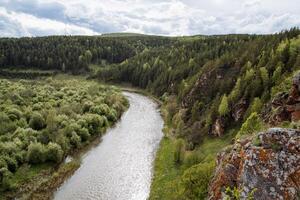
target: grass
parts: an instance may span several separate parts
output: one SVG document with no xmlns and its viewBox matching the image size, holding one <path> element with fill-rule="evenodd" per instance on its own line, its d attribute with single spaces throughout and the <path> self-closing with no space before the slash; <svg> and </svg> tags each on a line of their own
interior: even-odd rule
<svg viewBox="0 0 300 200">
<path fill-rule="evenodd" d="M 159 150 L 158 150 L 155 162 L 154 169 L 154 174 L 153 181 L 151 187 L 150 197 L 149 200 L 164 199 L 174 199 L 174 192 L 177 188 L 175 184 L 178 180 L 179 179 L 182 172 L 179 167 L 178 167 L 174 164 L 174 160 L 175 142 L 171 139 L 167 137 L 164 137 L 161 141 Z"/>
<path fill-rule="evenodd" d="M 158 200 L 162 199 L 167 200 L 171 200 L 178 199 L 177 193 L 179 193 L 180 187 L 181 178 L 184 172 L 191 167 L 191 165 L 184 163 L 179 166 L 175 164 L 174 159 L 175 144 L 175 140 L 170 137 L 164 137 L 160 143 L 160 147 L 156 155 L 154 167 L 154 176 L 152 182 L 150 195 L 149 200 Z M 232 140 L 235 136 L 239 128 L 233 128 L 227 132 L 224 136 L 217 138 L 206 137 L 201 145 L 193 151 L 186 151 L 184 155 L 194 154 L 199 158 L 192 166 L 196 165 L 201 163 L 205 163 L 214 162 L 218 153 L 227 146 L 230 145 Z M 167 126 L 164 127 L 167 128 Z"/>
<path fill-rule="evenodd" d="M 36 176 L 41 173 L 45 171 L 47 171 L 53 167 L 53 166 L 48 163 L 42 163 L 44 164 L 34 165 L 30 165 L 26 164 L 20 167 L 10 180 L 11 180 L 13 184 L 19 185 L 23 183 L 27 182 L 31 180 Z"/>
<path fill-rule="evenodd" d="M 0 192 L 0 200 L 13 199 L 17 196 L 21 199 L 51 199 L 54 191 L 69 177 L 75 172 L 75 170 L 79 168 L 80 162 L 76 160 L 68 163 L 62 163 L 56 170 L 54 164 L 50 163 L 46 163 L 35 165 L 31 165 L 25 164 L 19 168 L 15 174 L 10 178 L 10 183 L 13 187 L 11 191 L 4 192 Z"/>
<path fill-rule="evenodd" d="M 30 189 L 33 187 L 37 184 L 37 182 L 41 181 L 46 174 L 50 174 L 52 170 L 53 165 L 51 165 L 48 163 L 42 163 L 44 164 L 35 165 L 31 165 L 25 164 L 18 169 L 11 177 L 9 181 L 12 187 L 12 190 L 8 192 L 0 192 L 0 200 L 9 199 L 11 199 L 15 194 L 15 189 L 19 190 L 20 189 L 26 192 L 29 187 Z"/>
</svg>

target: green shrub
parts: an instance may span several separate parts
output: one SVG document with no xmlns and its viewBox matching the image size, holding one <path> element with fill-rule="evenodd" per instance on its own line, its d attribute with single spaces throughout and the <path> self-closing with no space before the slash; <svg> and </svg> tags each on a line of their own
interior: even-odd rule
<svg viewBox="0 0 300 200">
<path fill-rule="evenodd" d="M 21 150 L 16 153 L 15 154 L 15 158 L 17 162 L 19 165 L 25 162 L 26 160 L 26 151 L 22 150 Z"/>
<path fill-rule="evenodd" d="M 17 169 L 18 165 L 17 161 L 13 158 L 8 156 L 4 156 L 3 159 L 6 161 L 8 170 L 12 172 L 15 172 Z"/>
<path fill-rule="evenodd" d="M 207 197 L 208 187 L 209 182 L 211 179 L 212 174 L 214 169 L 214 162 L 209 162 L 211 163 L 202 163 L 194 166 L 186 170 L 185 171 L 181 179 L 180 188 L 180 197 L 181 195 L 183 199 L 195 200 L 193 199 L 204 199 Z"/>
<path fill-rule="evenodd" d="M 242 191 L 236 187 L 235 186 L 232 190 L 230 187 L 227 187 L 225 193 L 226 195 L 224 199 L 227 200 L 238 200 L 242 199 L 242 198 L 241 197 Z M 254 192 L 258 189 L 255 189 L 251 190 L 251 191 L 246 198 L 243 198 L 244 199 L 247 200 L 254 200 Z"/>
<path fill-rule="evenodd" d="M 59 144 L 50 142 L 47 146 L 46 156 L 47 161 L 49 161 L 57 163 L 61 162 L 63 157 L 63 151 L 60 145 Z"/>
<path fill-rule="evenodd" d="M 82 141 L 87 141 L 90 137 L 90 133 L 89 135 L 88 129 L 84 128 L 82 128 L 77 132 L 79 136 L 80 136 Z"/>
<path fill-rule="evenodd" d="M 0 157 L 0 169 L 3 168 L 8 168 L 7 163 L 3 157 Z"/>
<path fill-rule="evenodd" d="M 71 145 L 76 146 L 74 147 L 79 147 L 81 142 L 81 138 L 75 133 L 77 132 L 72 132 L 72 134 L 70 140 Z"/>
<path fill-rule="evenodd" d="M 109 121 L 116 122 L 117 120 L 117 113 L 115 109 L 111 109 L 109 112 L 108 116 L 107 114 L 107 118 Z"/>
<path fill-rule="evenodd" d="M 189 154 L 186 154 L 184 158 L 184 163 L 185 167 L 190 167 L 194 165 L 199 163 L 199 162 L 204 159 L 199 155 L 197 154 L 200 154 L 196 151 L 191 151 L 193 152 L 189 152 Z"/>
<path fill-rule="evenodd" d="M 22 116 L 22 112 L 19 110 L 15 108 L 11 108 L 13 109 L 9 109 L 7 112 L 7 116 L 8 115 L 10 119 L 14 121 L 15 120 L 19 120 Z"/>
<path fill-rule="evenodd" d="M 84 127 L 88 129 L 89 133 L 93 135 L 102 133 L 101 132 L 101 127 L 105 126 L 107 123 L 107 119 L 96 114 L 87 114 L 83 116 L 86 123 L 85 122 Z"/>
<path fill-rule="evenodd" d="M 227 99 L 226 93 L 222 98 L 221 102 L 219 106 L 218 111 L 221 116 L 224 116 L 228 114 L 229 112 L 228 97 Z"/>
<path fill-rule="evenodd" d="M 236 136 L 236 138 L 239 138 L 243 136 L 244 135 L 249 135 L 261 130 L 263 127 L 263 123 L 262 121 L 256 112 L 255 112 L 251 114 L 243 124 L 241 128 Z"/>
<path fill-rule="evenodd" d="M 6 134 L 11 132 L 15 131 L 17 127 L 16 123 L 11 121 L 7 114 L 3 112 L 0 112 L 0 135 Z"/>
<path fill-rule="evenodd" d="M 28 162 L 34 164 L 42 163 L 46 160 L 45 156 L 45 152 L 46 152 L 45 146 L 40 143 L 36 142 L 38 143 L 32 143 L 28 146 L 27 157 Z"/>
<path fill-rule="evenodd" d="M 22 118 L 16 122 L 16 125 L 19 127 L 24 128 L 28 126 L 26 119 Z"/>
<path fill-rule="evenodd" d="M 83 112 L 84 113 L 89 112 L 91 108 L 94 104 L 93 102 L 89 101 L 88 101 L 84 103 L 82 108 Z"/>
<path fill-rule="evenodd" d="M 15 104 L 20 105 L 22 105 L 24 103 L 24 99 L 18 94 L 16 93 L 12 93 L 10 96 L 11 101 Z"/>
<path fill-rule="evenodd" d="M 184 159 L 184 140 L 182 139 L 178 139 L 175 143 L 174 159 L 174 162 L 177 164 L 181 164 Z"/>
<path fill-rule="evenodd" d="M 41 114 L 37 112 L 34 112 L 31 117 L 29 122 L 29 126 L 33 129 L 36 130 L 40 130 L 44 128 L 45 126 L 45 121 Z"/>
<path fill-rule="evenodd" d="M 90 112 L 96 114 L 100 115 L 104 115 L 107 116 L 109 114 L 110 110 L 109 106 L 106 104 L 100 104 L 102 105 L 93 106 L 90 108 Z"/>
<path fill-rule="evenodd" d="M 0 180 L 1 190 L 7 191 L 8 190 L 12 189 L 12 186 L 9 180 L 9 179 L 11 175 L 11 174 L 7 168 L 0 168 Z"/>
<path fill-rule="evenodd" d="M 62 134 L 59 134 L 55 141 L 55 142 L 61 146 L 62 150 L 66 153 L 68 152 L 70 148 L 70 144 L 68 138 Z"/>
<path fill-rule="evenodd" d="M 4 142 L 0 143 L 0 152 L 1 154 L 10 155 L 15 154 L 19 150 L 17 146 L 14 142 L 10 141 L 6 142 Z"/>
</svg>

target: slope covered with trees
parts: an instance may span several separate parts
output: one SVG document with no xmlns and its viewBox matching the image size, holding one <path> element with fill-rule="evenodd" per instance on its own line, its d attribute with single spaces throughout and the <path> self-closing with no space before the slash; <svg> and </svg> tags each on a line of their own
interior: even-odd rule
<svg viewBox="0 0 300 200">
<path fill-rule="evenodd" d="M 119 37 L 116 40 L 114 37 L 100 36 L 91 37 L 85 36 L 48 36 L 50 37 L 30 38 L 0 38 L 0 68 L 14 67 L 27 68 L 36 68 L 46 70 L 59 70 L 65 72 L 79 73 L 88 71 L 88 65 L 91 63 L 100 63 L 103 61 L 110 63 L 119 63 L 135 55 L 146 46 L 153 47 L 161 45 L 167 45 L 171 40 L 167 38 L 138 36 L 134 37 Z"/>
</svg>

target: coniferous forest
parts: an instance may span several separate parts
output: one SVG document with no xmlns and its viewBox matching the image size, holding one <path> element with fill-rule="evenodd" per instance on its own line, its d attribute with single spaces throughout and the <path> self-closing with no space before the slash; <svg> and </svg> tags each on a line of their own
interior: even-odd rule
<svg viewBox="0 0 300 200">
<path fill-rule="evenodd" d="M 208 197 L 216 197 L 218 183 L 216 170 L 221 170 L 216 161 L 220 152 L 224 150 L 228 153 L 235 144 L 245 139 L 251 141 L 258 147 L 265 147 L 258 134 L 272 127 L 281 127 L 299 129 L 299 117 L 291 107 L 299 101 L 292 98 L 297 92 L 297 75 L 300 69 L 300 31 L 297 27 L 274 34 L 262 35 L 240 34 L 206 36 L 202 35 L 177 37 L 168 37 L 144 35 L 109 34 L 100 36 L 57 36 L 26 38 L 0 38 L 0 135 L 0 193 L 9 197 L 13 196 L 22 184 L 41 168 L 56 167 L 70 154 L 104 133 L 106 129 L 116 123 L 129 106 L 126 99 L 117 88 L 108 84 L 138 88 L 162 102 L 160 108 L 164 121 L 164 137 L 161 142 L 154 165 L 154 175 L 149 199 L 204 199 Z M 237 182 L 233 181 L 224 186 L 223 197 L 229 199 L 242 199 L 243 191 Z M 272 140 L 271 150 L 278 152 L 281 146 Z M 248 198 L 257 197 L 253 188 L 247 194 Z M 296 154 L 298 160 L 293 164 L 294 168 L 299 164 L 299 154 Z M 36 168 L 28 169 L 32 165 Z M 25 177 L 20 177 L 23 172 Z"/>
</svg>

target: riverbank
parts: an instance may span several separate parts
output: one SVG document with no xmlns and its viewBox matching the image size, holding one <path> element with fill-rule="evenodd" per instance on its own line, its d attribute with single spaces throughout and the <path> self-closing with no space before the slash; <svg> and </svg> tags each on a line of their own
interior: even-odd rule
<svg viewBox="0 0 300 200">
<path fill-rule="evenodd" d="M 79 149 L 77 149 L 70 154 L 65 159 L 62 163 L 58 165 L 54 165 L 53 163 L 46 163 L 38 165 L 25 165 L 20 167 L 12 179 L 12 183 L 14 185 L 13 191 L 5 192 L 0 195 L 0 200 L 5 200 L 17 198 L 21 198 L 23 200 L 49 200 L 53 199 L 53 195 L 56 190 L 69 178 L 73 175 L 76 170 L 80 167 L 81 163 L 81 157 L 90 150 L 100 144 L 101 140 L 101 136 L 97 136 L 90 139 L 90 142 L 88 142 Z M 19 191 L 14 191 L 17 189 Z M 18 185 L 18 188 L 15 187 Z"/>
<path fill-rule="evenodd" d="M 154 157 L 160 141 L 163 135 L 161 131 L 163 126 L 163 121 L 157 108 L 157 104 L 147 97 L 133 93 L 124 92 L 124 95 L 127 96 L 131 106 L 123 116 L 121 121 L 104 136 L 101 144 L 91 150 L 84 157 L 80 169 L 75 172 L 75 174 L 62 185 L 55 194 L 55 199 L 101 199 L 136 200 L 147 199 L 150 191 L 151 179 Z"/>
<path fill-rule="evenodd" d="M 165 102 L 160 108 L 164 121 L 164 137 L 161 142 L 154 163 L 154 172 L 152 180 L 151 189 L 149 200 L 160 200 L 162 199 L 167 200 L 182 199 L 180 200 L 189 199 L 199 199 L 199 195 L 204 198 L 207 194 L 208 184 L 214 168 L 214 165 L 218 152 L 222 149 L 230 145 L 238 129 L 237 127 L 233 127 L 224 134 L 224 136 L 218 138 L 204 137 L 202 143 L 194 149 L 188 150 L 187 145 L 184 141 L 182 147 L 178 146 L 180 138 L 175 137 L 174 133 L 176 130 L 176 124 L 174 120 L 170 119 L 167 106 L 169 102 Z M 197 194 L 198 196 L 186 197 L 187 193 L 194 195 Z M 178 151 L 180 155 L 179 163 L 177 159 Z M 193 179 L 195 182 L 190 181 Z"/>
<path fill-rule="evenodd" d="M 40 166 L 28 166 L 21 169 L 16 176 L 16 180 L 22 175 L 30 174 L 30 168 L 38 169 L 34 172 L 32 172 L 32 176 L 26 178 L 22 177 L 24 184 L 21 185 L 19 194 L 16 196 L 19 198 L 31 200 L 31 199 L 42 200 L 49 200 L 53 199 L 53 194 L 67 179 L 73 175 L 76 170 L 80 167 L 81 161 L 81 156 L 83 155 L 96 146 L 101 142 L 101 136 L 96 136 L 90 139 L 90 141 L 85 143 L 80 149 L 75 150 L 65 158 L 64 162 L 63 162 L 57 166 L 52 166 L 51 163 L 47 164 L 47 163 Z M 9 199 L 13 198 L 16 194 L 12 193 L 11 194 L 7 194 L 6 198 Z"/>
<path fill-rule="evenodd" d="M 158 98 L 158 97 L 143 89 L 141 89 L 137 87 L 132 86 L 131 84 L 125 83 L 116 83 L 112 82 L 110 83 L 108 82 L 98 81 L 100 84 L 108 86 L 114 86 L 119 88 L 123 91 L 131 92 L 139 94 L 146 96 L 150 98 L 154 101 L 160 106 L 164 105 L 163 104 L 163 101 Z"/>
</svg>

